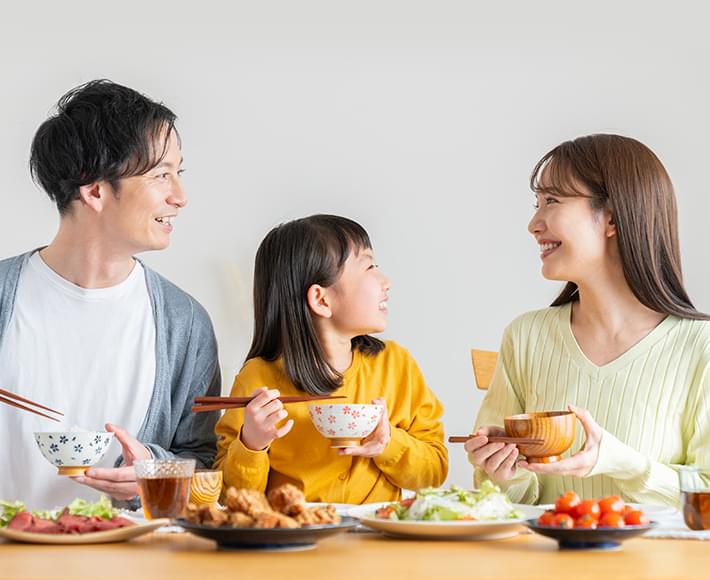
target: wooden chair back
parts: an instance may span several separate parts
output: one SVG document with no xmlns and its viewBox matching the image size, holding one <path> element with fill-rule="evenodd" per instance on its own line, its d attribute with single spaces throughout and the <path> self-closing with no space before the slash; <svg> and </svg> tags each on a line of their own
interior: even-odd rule
<svg viewBox="0 0 710 580">
<path fill-rule="evenodd" d="M 488 351 L 476 349 L 471 349 L 471 356 L 475 381 L 477 388 L 485 391 L 489 386 L 492 380 L 498 357 L 498 353 L 494 351 Z"/>
</svg>

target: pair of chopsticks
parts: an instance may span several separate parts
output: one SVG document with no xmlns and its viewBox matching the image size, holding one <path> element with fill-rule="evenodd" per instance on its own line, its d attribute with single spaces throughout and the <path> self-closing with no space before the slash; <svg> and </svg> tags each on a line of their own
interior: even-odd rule
<svg viewBox="0 0 710 580">
<path fill-rule="evenodd" d="M 500 442 L 508 444 L 526 444 L 531 445 L 538 444 L 542 444 L 545 440 L 536 438 L 521 438 L 501 436 L 488 436 L 488 442 L 491 443 Z M 453 443 L 464 443 L 474 437 L 474 435 L 470 435 L 466 436 L 451 436 L 448 438 L 448 442 Z"/>
<path fill-rule="evenodd" d="M 16 401 L 20 401 L 27 404 L 61 416 L 64 414 L 60 412 L 30 400 L 3 389 L 0 389 L 0 402 L 4 403 L 10 406 L 36 414 L 54 421 L 61 422 L 61 420 L 46 414 L 22 404 Z"/>
<path fill-rule="evenodd" d="M 202 412 L 246 407 L 255 397 L 228 397 L 204 396 L 202 397 L 195 397 L 192 412 Z M 289 403 L 306 402 L 333 399 L 342 399 L 347 397 L 343 396 L 324 395 L 322 396 L 282 396 L 277 399 L 285 404 Z"/>
</svg>

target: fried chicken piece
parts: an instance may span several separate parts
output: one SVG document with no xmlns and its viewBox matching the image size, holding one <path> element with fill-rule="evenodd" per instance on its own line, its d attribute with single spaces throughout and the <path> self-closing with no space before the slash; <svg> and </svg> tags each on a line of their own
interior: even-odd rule
<svg viewBox="0 0 710 580">
<path fill-rule="evenodd" d="M 210 504 L 202 506 L 202 521 L 204 525 L 215 527 L 219 527 L 228 523 L 229 519 L 229 513 L 215 504 Z"/>
<path fill-rule="evenodd" d="M 185 517 L 189 522 L 194 523 L 201 523 L 200 518 L 198 507 L 195 503 L 188 503 L 185 510 Z"/>
<path fill-rule="evenodd" d="M 296 516 L 302 513 L 306 510 L 305 501 L 305 496 L 302 490 L 291 484 L 285 484 L 273 489 L 268 492 L 268 500 L 274 510 L 290 516 Z"/>
<path fill-rule="evenodd" d="M 337 514 L 334 506 L 329 505 L 324 507 L 319 507 L 307 508 L 295 517 L 296 520 L 301 526 L 339 524 L 341 520 L 340 516 Z"/>
<path fill-rule="evenodd" d="M 228 509 L 232 512 L 243 512 L 255 519 L 260 513 L 273 511 L 265 495 L 261 492 L 255 490 L 243 489 L 237 489 L 230 487 L 225 494 L 225 503 Z"/>
<path fill-rule="evenodd" d="M 227 523 L 229 519 L 229 515 L 226 511 L 214 504 L 195 506 L 197 505 L 191 503 L 187 505 L 186 514 L 187 520 L 193 523 L 211 526 L 218 527 Z"/>
<path fill-rule="evenodd" d="M 256 528 L 296 528 L 300 527 L 298 522 L 292 518 L 283 514 L 275 512 L 262 512 L 257 517 L 254 526 Z"/>
<path fill-rule="evenodd" d="M 254 518 L 244 513 L 240 512 L 231 512 L 229 515 L 229 522 L 231 526 L 236 527 L 252 527 L 254 524 Z"/>
</svg>

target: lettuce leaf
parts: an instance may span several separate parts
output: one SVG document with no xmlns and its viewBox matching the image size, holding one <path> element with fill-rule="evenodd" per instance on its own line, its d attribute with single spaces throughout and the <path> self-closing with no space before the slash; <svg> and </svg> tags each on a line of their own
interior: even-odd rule
<svg viewBox="0 0 710 580">
<path fill-rule="evenodd" d="M 0 528 L 3 528 L 7 526 L 17 513 L 25 511 L 25 506 L 23 502 L 17 501 L 12 503 L 4 501 L 0 501 Z"/>
<path fill-rule="evenodd" d="M 425 513 L 423 520 L 432 521 L 452 521 L 459 520 L 461 515 L 460 513 L 445 506 L 435 505 L 428 509 Z"/>
<path fill-rule="evenodd" d="M 102 495 L 98 501 L 94 503 L 90 503 L 83 499 L 75 499 L 66 507 L 71 515 L 77 515 L 89 517 L 97 516 L 101 518 L 110 520 L 120 512 L 113 507 L 111 501 L 107 496 Z"/>
</svg>

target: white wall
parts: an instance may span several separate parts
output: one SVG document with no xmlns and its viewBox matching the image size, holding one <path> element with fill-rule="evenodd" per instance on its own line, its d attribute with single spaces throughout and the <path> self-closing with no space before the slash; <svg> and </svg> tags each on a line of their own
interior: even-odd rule
<svg viewBox="0 0 710 580">
<path fill-rule="evenodd" d="M 520 312 L 547 305 L 559 287 L 540 278 L 537 249 L 526 231 L 532 200 L 526 180 L 537 159 L 562 140 L 591 132 L 611 131 L 633 136 L 650 145 L 665 163 L 677 187 L 686 282 L 698 306 L 710 311 L 710 278 L 706 272 L 707 217 L 710 213 L 706 172 L 709 160 L 710 98 L 708 20 L 701 3 L 596 2 L 584 7 L 581 2 L 437 2 L 240 2 L 225 10 L 219 3 L 29 3 L 3 11 L 0 22 L 0 255 L 9 256 L 50 241 L 57 226 L 56 209 L 30 181 L 27 168 L 28 148 L 34 132 L 63 91 L 92 78 L 109 77 L 165 102 L 179 114 L 190 204 L 177 222 L 171 249 L 144 259 L 198 298 L 212 314 L 219 340 L 226 388 L 244 358 L 251 334 L 251 274 L 254 253 L 261 238 L 275 223 L 316 212 L 333 212 L 353 217 L 369 229 L 381 267 L 393 279 L 389 336 L 410 348 L 445 406 L 447 433 L 465 434 L 471 426 L 482 396 L 474 390 L 468 349 L 472 346 L 496 349 L 504 325 Z M 451 449 L 450 482 L 468 485 L 471 470 L 460 447 Z"/>
</svg>

